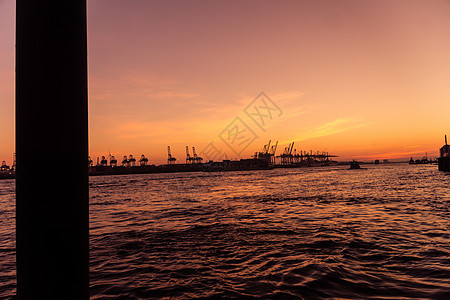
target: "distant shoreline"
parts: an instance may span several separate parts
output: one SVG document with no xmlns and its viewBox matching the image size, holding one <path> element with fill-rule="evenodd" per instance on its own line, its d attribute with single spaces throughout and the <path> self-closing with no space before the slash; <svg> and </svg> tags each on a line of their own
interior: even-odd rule
<svg viewBox="0 0 450 300">
<path fill-rule="evenodd" d="M 303 164 L 282 164 L 272 165 L 263 160 L 248 159 L 244 159 L 239 161 L 231 161 L 213 162 L 197 164 L 175 164 L 157 165 L 135 166 L 103 166 L 99 165 L 89 167 L 89 176 L 105 176 L 120 175 L 143 174 L 173 173 L 190 172 L 218 172 L 241 171 L 264 170 L 269 170 L 279 168 L 308 168 L 334 166 L 350 165 L 351 161 L 337 162 L 334 161 L 329 164 L 313 164 L 309 165 Z M 0 180 L 15 179 L 15 172 L 2 172 L 0 175 Z M 384 162 L 379 164 L 402 164 L 409 163 L 406 161 L 402 161 L 398 162 Z M 360 164 L 375 164 L 372 162 L 360 162 Z"/>
</svg>

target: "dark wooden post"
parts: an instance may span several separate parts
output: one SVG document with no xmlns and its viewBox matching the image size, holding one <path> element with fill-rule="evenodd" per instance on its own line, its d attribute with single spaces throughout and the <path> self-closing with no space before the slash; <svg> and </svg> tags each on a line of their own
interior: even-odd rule
<svg viewBox="0 0 450 300">
<path fill-rule="evenodd" d="M 16 0 L 16 152 L 17 166 L 16 191 L 17 291 L 19 299 L 89 299 L 88 171 L 87 167 L 88 145 L 87 60 L 86 15 L 86 0 L 40 0 Z"/>
</svg>

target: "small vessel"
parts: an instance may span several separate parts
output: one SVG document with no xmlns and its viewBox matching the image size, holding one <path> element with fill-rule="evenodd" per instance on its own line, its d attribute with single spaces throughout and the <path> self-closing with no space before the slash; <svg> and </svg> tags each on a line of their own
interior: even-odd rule
<svg viewBox="0 0 450 300">
<path fill-rule="evenodd" d="M 447 143 L 447 137 L 445 134 L 445 144 L 444 146 L 440 148 L 440 156 L 438 159 L 438 167 L 439 171 L 441 171 L 450 172 L 450 147 Z"/>
<path fill-rule="evenodd" d="M 13 164 L 13 168 L 11 168 L 7 165 L 5 161 L 2 161 L 2 163 L 0 167 L 0 179 L 14 179 L 15 177 L 15 168 Z"/>
<path fill-rule="evenodd" d="M 348 169 L 359 169 L 361 168 L 358 161 L 354 160 L 350 163 L 350 168 Z"/>
<path fill-rule="evenodd" d="M 428 159 L 427 151 L 426 153 L 425 151 L 425 156 L 421 159 L 417 159 L 415 160 L 411 157 L 409 161 L 409 164 L 429 164 L 433 163 L 433 161 L 432 159 Z"/>
</svg>

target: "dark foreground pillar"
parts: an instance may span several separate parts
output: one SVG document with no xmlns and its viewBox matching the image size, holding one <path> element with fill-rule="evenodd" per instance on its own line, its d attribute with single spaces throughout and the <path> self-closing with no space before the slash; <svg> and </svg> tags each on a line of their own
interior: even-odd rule
<svg viewBox="0 0 450 300">
<path fill-rule="evenodd" d="M 17 261 L 17 291 L 19 299 L 85 299 L 89 298 L 88 189 L 87 159 L 88 155 L 86 8 L 86 0 L 16 0 L 17 5 L 16 34 L 16 150 L 17 156 L 16 207 Z"/>
</svg>

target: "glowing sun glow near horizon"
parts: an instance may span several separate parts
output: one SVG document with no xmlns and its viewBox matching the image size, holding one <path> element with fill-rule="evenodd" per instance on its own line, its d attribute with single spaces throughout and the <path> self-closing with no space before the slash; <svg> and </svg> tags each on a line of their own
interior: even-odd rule
<svg viewBox="0 0 450 300">
<path fill-rule="evenodd" d="M 327 151 L 339 156 L 339 160 L 407 159 L 411 157 L 436 156 L 448 129 L 448 113 L 450 106 L 450 0 L 346 1 L 325 0 L 321 1 L 200 1 L 88 0 L 88 25 L 90 154 L 93 158 L 111 153 L 119 159 L 124 155 L 146 155 L 153 164 L 165 163 L 168 145 L 174 156 L 184 162 L 186 146 L 195 146 L 199 154 L 212 143 L 229 158 L 249 157 L 270 140 L 279 141 L 278 154 L 292 141 L 297 150 Z M 11 161 L 14 150 L 14 56 L 15 0 L 0 0 L 0 160 Z M 262 91 L 280 110 L 260 110 L 261 116 L 273 112 L 262 126 L 247 109 Z M 223 136 L 229 132 L 237 121 L 253 134 L 248 144 L 241 144 L 237 150 L 229 146 Z M 55 153 L 55 157 L 63 157 L 65 153 Z"/>
</svg>

